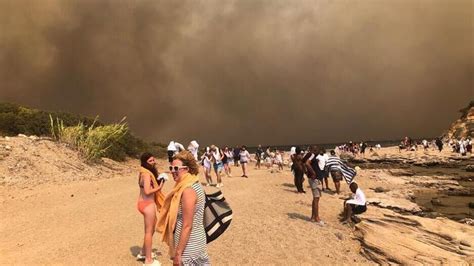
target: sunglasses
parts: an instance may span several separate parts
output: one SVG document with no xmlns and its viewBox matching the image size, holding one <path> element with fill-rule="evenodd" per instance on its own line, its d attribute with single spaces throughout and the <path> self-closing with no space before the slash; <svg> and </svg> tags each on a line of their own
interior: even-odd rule
<svg viewBox="0 0 474 266">
<path fill-rule="evenodd" d="M 189 167 L 185 166 L 169 166 L 169 169 L 172 173 L 173 171 L 175 172 L 179 171 L 181 169 L 185 169 Z"/>
</svg>

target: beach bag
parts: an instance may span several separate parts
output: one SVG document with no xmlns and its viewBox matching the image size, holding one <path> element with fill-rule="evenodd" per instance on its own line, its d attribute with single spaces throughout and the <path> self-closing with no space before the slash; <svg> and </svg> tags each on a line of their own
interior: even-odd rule
<svg viewBox="0 0 474 266">
<path fill-rule="evenodd" d="M 232 220 L 232 210 L 229 205 L 226 201 L 221 191 L 220 190 L 216 192 L 211 194 L 206 194 L 205 197 L 204 222 L 204 226 L 206 234 L 207 243 L 211 242 L 218 238 L 229 226 Z"/>
</svg>

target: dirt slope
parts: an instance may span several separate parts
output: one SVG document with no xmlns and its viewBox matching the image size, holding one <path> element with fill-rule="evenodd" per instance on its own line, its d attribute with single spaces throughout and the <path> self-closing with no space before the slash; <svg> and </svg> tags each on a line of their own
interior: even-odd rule
<svg viewBox="0 0 474 266">
<path fill-rule="evenodd" d="M 103 159 L 101 163 L 92 165 L 84 163 L 79 156 L 77 152 L 69 148 L 64 144 L 57 143 L 47 139 L 40 138 L 33 136 L 28 137 L 23 136 L 21 137 L 0 137 L 0 184 L 8 186 L 23 187 L 28 187 L 44 183 L 60 183 L 78 180 L 95 180 L 112 178 L 116 175 L 128 169 L 127 163 L 119 163 L 109 159 Z"/>
</svg>

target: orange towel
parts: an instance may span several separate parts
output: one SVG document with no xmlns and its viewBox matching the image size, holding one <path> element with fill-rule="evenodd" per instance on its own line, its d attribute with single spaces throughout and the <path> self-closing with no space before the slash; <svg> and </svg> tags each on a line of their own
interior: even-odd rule
<svg viewBox="0 0 474 266">
<path fill-rule="evenodd" d="M 160 190 L 155 193 L 155 202 L 157 209 L 157 211 L 160 211 L 164 203 L 165 197 L 162 191 Z M 157 181 L 152 172 L 147 169 L 143 167 L 140 167 L 140 173 L 142 173 L 150 175 L 153 183 L 153 187 L 157 189 L 158 185 Z"/>
<path fill-rule="evenodd" d="M 199 181 L 198 176 L 188 173 L 182 177 L 179 183 L 176 183 L 173 189 L 166 197 L 162 208 L 161 209 L 159 219 L 157 223 L 156 230 L 162 234 L 162 241 L 166 243 L 170 249 L 171 256 L 173 256 L 174 244 L 173 233 L 175 228 L 181 197 L 184 190 Z"/>
</svg>

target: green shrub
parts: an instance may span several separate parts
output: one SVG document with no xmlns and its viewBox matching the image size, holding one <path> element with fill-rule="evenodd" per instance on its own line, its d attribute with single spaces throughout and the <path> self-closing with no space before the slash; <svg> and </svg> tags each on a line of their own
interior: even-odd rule
<svg viewBox="0 0 474 266">
<path fill-rule="evenodd" d="M 127 125 L 122 122 L 120 123 L 96 127 L 89 127 L 83 137 L 79 142 L 78 149 L 80 153 L 84 155 L 85 159 L 89 161 L 94 161 L 99 159 L 103 157 L 108 157 L 112 159 L 117 159 L 108 152 L 111 147 L 119 145 L 119 140 L 127 133 L 128 129 Z"/>
<path fill-rule="evenodd" d="M 83 140 L 86 134 L 86 127 L 81 123 L 76 126 L 66 127 L 61 130 L 59 130 L 60 132 L 58 138 L 61 141 L 69 144 L 75 147 L 79 147 L 79 146 Z"/>
<path fill-rule="evenodd" d="M 119 142 L 128 132 L 128 127 L 124 121 L 124 119 L 119 123 L 107 125 L 95 126 L 96 118 L 91 126 L 86 126 L 81 122 L 74 126 L 65 127 L 64 122 L 60 119 L 56 118 L 56 122 L 50 114 L 50 131 L 53 138 L 61 142 L 66 143 L 77 149 L 83 158 L 87 161 L 96 161 L 103 157 L 107 157 L 113 159 L 124 159 L 122 158 L 117 158 L 113 155 L 121 148 L 117 148 L 120 146 Z M 115 153 L 109 153 L 109 151 L 115 151 Z"/>
<path fill-rule="evenodd" d="M 46 136 L 51 134 L 50 125 L 50 114 L 54 117 L 61 119 L 64 126 L 72 126 L 76 125 L 80 122 L 87 126 L 92 125 L 95 119 L 63 112 L 48 112 L 24 107 L 10 103 L 0 103 L 0 133 L 11 136 L 21 134 L 29 135 Z"/>
<path fill-rule="evenodd" d="M 16 130 L 15 131 L 15 126 L 16 118 L 15 114 L 11 113 L 0 113 L 0 131 L 2 134 L 3 135 L 14 135 L 18 134 Z"/>
<path fill-rule="evenodd" d="M 21 134 L 43 136 L 52 136 L 55 140 L 67 143 L 81 152 L 82 156 L 95 160 L 99 156 L 121 161 L 129 157 L 138 158 L 143 152 L 147 151 L 153 153 L 156 157 L 163 158 L 167 157 L 166 145 L 155 143 L 148 143 L 133 135 L 123 121 L 117 124 L 105 125 L 99 121 L 97 117 L 95 119 L 64 112 L 49 112 L 23 107 L 10 103 L 0 103 L 0 134 L 10 136 Z"/>
<path fill-rule="evenodd" d="M 463 119 L 467 117 L 471 108 L 474 108 L 474 100 L 471 100 L 469 104 L 465 107 L 459 110 L 460 113 L 461 111 L 462 117 L 461 115 L 461 119 Z"/>
</svg>

